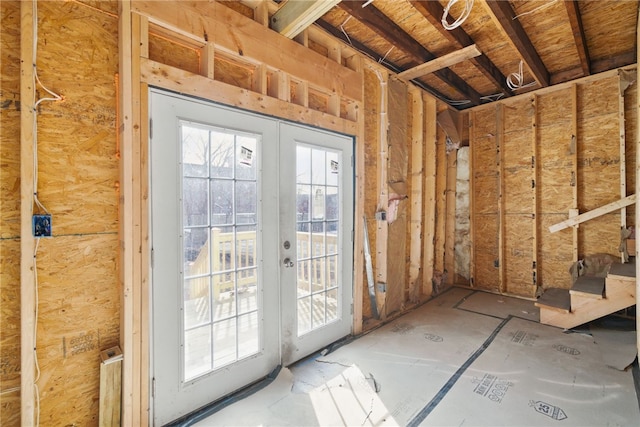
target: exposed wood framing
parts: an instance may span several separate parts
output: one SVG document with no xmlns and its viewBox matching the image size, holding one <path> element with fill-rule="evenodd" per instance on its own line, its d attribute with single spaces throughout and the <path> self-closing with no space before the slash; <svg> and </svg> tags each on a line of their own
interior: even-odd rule
<svg viewBox="0 0 640 427">
<path fill-rule="evenodd" d="M 394 44 L 399 48 L 406 52 L 412 58 L 415 63 L 413 66 L 435 59 L 435 55 L 426 49 L 419 43 L 410 36 L 401 28 L 382 13 L 372 4 L 363 9 L 358 2 L 340 2 L 338 6 L 353 16 L 381 37 L 389 41 L 393 40 Z M 453 88 L 471 101 L 472 105 L 478 105 L 481 103 L 480 94 L 469 85 L 460 77 L 448 68 L 445 68 L 434 73 L 438 78 Z"/>
<path fill-rule="evenodd" d="M 564 229 L 598 217 L 633 204 L 636 202 L 636 194 L 634 194 L 615 201 L 569 219 L 553 225 L 549 227 L 550 232 L 553 233 Z"/>
<path fill-rule="evenodd" d="M 328 11 L 337 4 L 341 0 L 312 0 L 310 1 L 286 1 L 272 17 L 270 21 L 272 29 L 289 38 L 293 38 L 305 29 Z"/>
<path fill-rule="evenodd" d="M 480 51 L 475 44 L 474 44 L 456 51 L 449 53 L 400 73 L 398 75 L 399 78 L 409 80 L 417 78 L 454 65 L 458 63 L 481 55 Z"/>
<path fill-rule="evenodd" d="M 499 191 L 498 196 L 498 264 L 498 273 L 499 291 L 502 293 L 507 292 L 505 256 L 505 197 L 504 151 L 503 147 L 504 141 L 504 105 L 501 103 L 496 106 L 496 170 L 498 178 Z"/>
<path fill-rule="evenodd" d="M 577 0 L 567 0 L 562 3 L 564 3 L 568 16 L 576 46 L 582 69 L 582 73 L 586 76 L 591 74 L 590 67 L 590 59 L 581 17 Z"/>
<path fill-rule="evenodd" d="M 388 73 L 377 70 L 374 70 L 378 76 L 380 83 L 380 100 L 378 148 L 379 157 L 377 163 L 378 187 L 378 212 L 388 212 L 388 198 L 389 200 L 387 170 L 388 164 L 388 144 L 387 135 L 389 123 L 388 122 Z M 376 220 L 377 229 L 376 234 L 376 260 L 375 271 L 376 283 L 384 285 L 384 289 L 376 289 L 376 293 L 378 304 L 378 312 L 383 321 L 387 316 L 386 297 L 387 271 L 387 258 L 388 230 L 389 226 L 387 220 Z"/>
<path fill-rule="evenodd" d="M 475 111 L 469 111 L 469 139 L 470 143 L 469 148 L 469 246 L 470 250 L 469 281 L 470 286 L 474 288 L 475 266 L 475 245 L 474 209 L 475 191 L 474 184 L 475 180 L 474 157 L 476 135 L 475 131 L 476 127 L 476 115 Z"/>
<path fill-rule="evenodd" d="M 423 100 L 425 108 L 424 117 L 425 121 L 424 144 L 424 183 L 423 192 L 424 208 L 423 255 L 423 295 L 430 296 L 432 292 L 432 279 L 434 270 L 435 252 L 436 214 L 436 167 L 437 145 L 436 102 L 434 98 L 424 95 Z"/>
<path fill-rule="evenodd" d="M 120 345 L 123 352 L 122 381 L 122 425 L 139 425 L 139 415 L 140 411 L 139 390 L 134 390 L 134 376 L 141 373 L 135 371 L 134 365 L 135 353 L 135 342 L 134 319 L 136 307 L 134 301 L 133 289 L 135 285 L 134 278 L 134 265 L 136 257 L 134 245 L 135 221 L 134 217 L 133 176 L 135 167 L 133 163 L 133 145 L 134 141 L 133 122 L 133 101 L 132 48 L 133 42 L 132 33 L 131 2 L 127 0 L 119 3 L 119 49 L 120 115 L 121 123 L 117 123 L 121 141 L 120 156 L 120 207 L 119 212 L 120 268 L 120 281 L 122 292 L 120 332 Z"/>
<path fill-rule="evenodd" d="M 618 112 L 619 116 L 620 160 L 619 164 L 620 168 L 620 197 L 623 198 L 627 196 L 626 173 L 626 145 L 625 122 L 625 102 L 624 95 L 627 85 L 623 78 L 621 73 L 619 73 L 619 77 Z M 620 209 L 620 222 L 621 230 L 627 228 L 627 212 L 626 207 Z M 621 252 L 621 262 L 626 262 L 624 252 Z"/>
<path fill-rule="evenodd" d="M 636 153 L 635 188 L 636 194 L 640 194 L 640 171 L 640 126 L 636 126 L 635 142 Z M 640 262 L 636 262 L 636 307 L 640 306 L 640 281 L 637 279 L 640 278 Z M 637 24 L 636 33 L 636 53 L 638 58 L 640 58 L 640 9 L 636 20 Z M 636 329 L 637 339 L 636 339 L 638 354 L 640 354 L 640 316 L 636 316 Z M 636 105 L 636 117 L 640 117 L 640 90 L 637 90 Z M 635 220 L 636 228 L 640 223 L 640 210 L 636 205 L 635 214 Z M 640 82 L 640 69 L 636 68 L 636 82 Z M 638 249 L 638 245 L 636 245 L 636 252 L 634 253 L 637 261 Z"/>
<path fill-rule="evenodd" d="M 436 178 L 435 182 L 436 196 L 436 219 L 435 246 L 434 250 L 435 256 L 434 269 L 442 273 L 445 268 L 446 225 L 446 216 L 447 170 L 448 168 L 446 150 L 446 134 L 440 125 L 437 130 L 436 157 Z"/>
<path fill-rule="evenodd" d="M 636 62 L 635 49 L 610 58 L 592 60 L 590 64 L 590 70 L 592 75 L 605 72 L 609 72 L 617 68 L 633 65 Z M 554 85 L 562 83 L 569 83 L 569 81 L 580 78 L 584 74 L 581 67 L 558 72 L 551 75 L 551 85 Z"/>
<path fill-rule="evenodd" d="M 569 214 L 570 219 L 579 215 L 579 203 L 578 180 L 578 152 L 579 142 L 578 111 L 578 95 L 577 84 L 572 84 L 571 89 L 572 115 L 572 139 L 570 143 L 571 162 L 572 166 L 570 183 L 572 187 L 572 208 Z M 577 226 L 572 229 L 572 258 L 573 262 L 577 262 L 579 257 L 579 231 Z"/>
<path fill-rule="evenodd" d="M 522 26 L 518 20 L 514 18 L 515 14 L 511 6 L 508 1 L 490 0 L 486 0 L 486 4 L 498 28 L 502 29 L 506 34 L 511 43 L 518 52 L 540 86 L 543 87 L 549 86 L 550 82 L 549 73 Z"/>
<path fill-rule="evenodd" d="M 458 27 L 452 30 L 445 29 L 441 24 L 441 19 L 443 15 L 444 9 L 440 3 L 436 1 L 426 0 L 412 0 L 411 3 L 443 36 L 453 43 L 457 43 L 459 46 L 464 47 L 474 44 L 470 36 L 466 33 L 462 27 Z M 506 85 L 506 78 L 494 63 L 486 56 L 486 55 L 482 54 L 479 56 L 470 60 L 505 96 L 513 96 L 511 89 Z"/>
<path fill-rule="evenodd" d="M 539 238 L 538 225 L 539 218 L 538 217 L 539 208 L 538 197 L 539 169 L 538 164 L 539 160 L 538 149 L 538 116 L 537 95 L 533 95 L 531 99 L 532 113 L 532 148 L 531 177 L 533 185 L 532 192 L 532 280 L 534 291 L 537 287 L 539 277 L 538 270 L 538 242 Z"/>
<path fill-rule="evenodd" d="M 35 358 L 36 338 L 34 329 L 36 312 L 34 261 L 35 239 L 32 232 L 32 220 L 34 201 L 34 138 L 35 100 L 34 59 L 33 40 L 34 28 L 33 15 L 34 11 L 32 2 L 24 1 L 20 3 L 20 91 L 21 95 L 20 124 L 20 251 L 20 338 L 21 347 L 20 366 L 20 390 L 21 426 L 35 425 L 35 386 Z"/>
<path fill-rule="evenodd" d="M 419 282 L 421 269 L 421 261 L 423 232 L 422 228 L 423 178 L 423 161 L 424 109 L 421 91 L 415 89 L 410 92 L 412 103 L 412 139 L 411 162 L 411 188 L 410 237 L 410 242 L 409 293 L 411 302 L 418 302 L 421 291 L 421 283 Z"/>
<path fill-rule="evenodd" d="M 448 285 L 454 284 L 456 276 L 455 271 L 455 248 L 456 210 L 457 158 L 457 150 L 453 150 L 446 154 L 447 163 L 446 186 L 446 213 L 445 236 L 445 263 L 444 268 L 448 271 L 447 280 Z"/>
</svg>

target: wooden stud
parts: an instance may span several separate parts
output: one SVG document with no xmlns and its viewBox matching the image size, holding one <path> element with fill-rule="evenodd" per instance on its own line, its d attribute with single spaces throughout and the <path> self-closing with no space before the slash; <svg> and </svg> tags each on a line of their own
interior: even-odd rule
<svg viewBox="0 0 640 427">
<path fill-rule="evenodd" d="M 640 126 L 636 126 L 635 142 L 636 146 L 635 187 L 636 194 L 640 194 Z M 636 32 L 636 56 L 640 58 L 640 9 L 636 18 L 637 25 Z M 636 329 L 637 339 L 636 339 L 638 354 L 640 354 L 640 316 L 636 316 Z M 636 307 L 640 306 L 640 281 L 636 280 Z M 640 117 L 640 90 L 637 90 L 636 105 L 636 117 Z M 636 205 L 635 214 L 635 218 L 636 230 L 640 222 L 640 210 Z M 636 262 L 636 278 L 640 278 L 640 262 Z M 636 67 L 636 82 L 640 82 L 640 70 Z M 636 252 L 633 254 L 638 261 L 638 245 L 636 245 Z"/>
<path fill-rule="evenodd" d="M 263 94 L 267 94 L 268 89 L 267 84 L 267 67 L 263 64 L 259 64 L 254 68 L 253 73 L 253 90 L 258 93 Z"/>
<path fill-rule="evenodd" d="M 627 196 L 626 173 L 626 145 L 625 122 L 625 104 L 624 93 L 626 88 L 625 81 L 624 83 L 620 74 L 618 77 L 619 88 L 620 90 L 618 98 L 619 129 L 620 147 L 620 159 L 619 163 L 620 169 L 620 197 L 623 198 Z M 621 230 L 627 228 L 627 212 L 626 207 L 620 209 L 620 222 Z M 624 252 L 620 252 L 621 262 L 626 262 Z"/>
<path fill-rule="evenodd" d="M 538 178 L 539 174 L 538 161 L 539 163 L 538 144 L 538 115 L 537 96 L 534 94 L 531 99 L 532 111 L 532 148 L 531 177 L 533 185 L 532 192 L 532 264 L 531 268 L 533 291 L 532 297 L 536 296 L 539 278 L 538 267 L 538 247 L 539 233 L 538 229 L 539 213 L 538 192 L 539 180 Z"/>
<path fill-rule="evenodd" d="M 425 110 L 424 116 L 425 124 L 424 128 L 425 132 L 424 147 L 424 187 L 423 185 L 424 202 L 423 261 L 423 294 L 429 297 L 432 293 L 432 279 L 434 271 L 435 257 L 436 209 L 436 167 L 437 145 L 436 99 L 429 95 L 424 94 L 423 99 Z"/>
<path fill-rule="evenodd" d="M 293 1 L 285 2 L 271 18 L 269 23 L 272 29 L 289 38 L 293 38 L 308 27 L 337 4 L 341 0 L 308 0 L 306 1 Z"/>
<path fill-rule="evenodd" d="M 20 186 L 21 190 L 20 209 L 20 250 L 21 254 L 20 267 L 20 332 L 21 351 L 20 364 L 21 368 L 20 385 L 21 425 L 26 426 L 35 424 L 35 358 L 36 337 L 34 329 L 36 308 L 35 293 L 35 268 L 34 259 L 35 241 L 32 231 L 32 222 L 34 199 L 34 138 L 35 100 L 33 46 L 34 25 L 33 20 L 33 2 L 23 1 L 20 5 L 20 62 L 20 89 L 21 97 L 20 120 Z"/>
<path fill-rule="evenodd" d="M 444 268 L 448 271 L 447 280 L 447 284 L 454 285 L 455 277 L 455 243 L 456 217 L 456 201 L 457 169 L 457 149 L 446 154 L 447 163 L 446 184 L 446 213 L 445 236 L 445 263 Z"/>
<path fill-rule="evenodd" d="M 441 126 L 437 125 L 437 132 L 436 155 L 436 179 L 435 183 L 436 193 L 436 221 L 435 242 L 434 255 L 435 253 L 434 269 L 443 272 L 445 268 L 446 221 L 446 212 L 447 166 L 446 143 L 446 134 Z"/>
<path fill-rule="evenodd" d="M 214 79 L 214 70 L 215 48 L 213 44 L 208 42 L 200 49 L 200 73 L 201 75 L 210 79 Z"/>
<path fill-rule="evenodd" d="M 454 65 L 461 62 L 481 55 L 480 51 L 475 44 L 474 44 L 442 56 L 402 72 L 398 74 L 398 77 L 407 80 L 411 80 Z"/>
<path fill-rule="evenodd" d="M 573 203 L 569 218 L 579 215 L 578 168 L 578 152 L 579 142 L 578 111 L 578 89 L 576 84 L 572 84 L 571 89 L 572 115 L 572 139 L 570 142 L 570 152 L 572 157 L 571 161 L 572 165 L 570 183 L 572 186 L 572 195 Z M 579 255 L 579 232 L 578 227 L 574 227 L 572 231 L 572 260 L 574 263 L 578 261 Z"/>
<path fill-rule="evenodd" d="M 505 276 L 506 270 L 504 263 L 505 259 L 505 201 L 504 197 L 505 189 L 504 162 L 504 152 L 503 148 L 504 138 L 504 105 L 501 103 L 496 106 L 496 167 L 499 185 L 498 204 L 498 249 L 499 289 L 500 293 L 507 292 L 507 285 Z"/>
<path fill-rule="evenodd" d="M 411 162 L 411 195 L 410 200 L 411 204 L 410 219 L 410 256 L 409 279 L 409 293 L 411 302 L 417 302 L 419 299 L 421 288 L 419 281 L 421 269 L 422 240 L 423 238 L 422 226 L 423 180 L 423 139 L 424 109 L 420 90 L 415 88 L 411 90 L 412 104 L 412 139 Z"/>
<path fill-rule="evenodd" d="M 475 249 L 474 244 L 475 240 L 474 213 L 475 190 L 474 185 L 475 181 L 474 177 L 475 173 L 474 169 L 475 141 L 475 132 L 476 114 L 474 110 L 469 113 L 469 197 L 469 240 L 470 254 L 469 277 L 469 282 L 471 287 L 474 287 L 475 265 Z"/>
<path fill-rule="evenodd" d="M 264 26 L 268 28 L 269 22 L 269 3 L 272 2 L 262 1 L 258 1 L 254 8 L 254 20 Z"/>
<path fill-rule="evenodd" d="M 388 125 L 388 73 L 384 72 L 378 72 L 378 77 L 380 80 L 380 107 L 379 128 L 378 149 L 379 156 L 377 164 L 378 186 L 378 204 L 377 208 L 378 212 L 387 212 L 388 208 L 388 181 L 387 177 L 388 157 L 388 141 L 387 137 Z M 376 237 L 376 256 L 375 275 L 377 284 L 383 284 L 386 288 L 387 280 L 387 258 L 388 222 L 385 220 L 379 220 L 375 222 L 377 226 Z M 378 312 L 383 320 L 386 318 L 386 290 L 381 292 L 377 288 L 376 293 L 378 305 Z"/>
</svg>

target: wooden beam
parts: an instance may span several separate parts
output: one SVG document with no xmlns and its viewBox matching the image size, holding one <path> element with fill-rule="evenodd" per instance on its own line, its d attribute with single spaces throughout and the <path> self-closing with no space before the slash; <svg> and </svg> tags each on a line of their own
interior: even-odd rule
<svg viewBox="0 0 640 427">
<path fill-rule="evenodd" d="M 307 0 L 305 1 L 286 1 L 270 19 L 270 25 L 272 29 L 287 37 L 292 39 L 341 1 L 342 0 Z"/>
<path fill-rule="evenodd" d="M 636 54 L 635 49 L 610 58 L 592 60 L 590 69 L 592 77 L 596 74 L 622 67 L 636 63 Z M 551 84 L 554 85 L 583 77 L 582 67 L 572 69 L 563 71 L 551 75 Z"/>
<path fill-rule="evenodd" d="M 474 159 L 475 153 L 475 142 L 476 134 L 475 130 L 476 122 L 476 115 L 475 111 L 470 111 L 469 113 L 469 248 L 470 252 L 469 273 L 469 282 L 471 287 L 474 287 L 475 265 L 475 228 L 474 224 L 475 186 L 475 172 L 474 167 L 475 163 Z"/>
<path fill-rule="evenodd" d="M 426 49 L 389 18 L 380 11 L 372 4 L 363 9 L 360 3 L 347 1 L 339 3 L 338 6 L 357 19 L 364 25 L 384 39 L 406 53 L 412 58 L 414 62 L 413 66 L 435 59 L 437 57 Z M 460 77 L 448 68 L 444 68 L 434 73 L 438 78 L 451 87 L 470 100 L 472 104 L 479 105 L 481 102 L 479 93 L 469 85 Z"/>
<path fill-rule="evenodd" d="M 456 220 L 456 204 L 457 164 L 457 150 L 453 150 L 445 154 L 447 162 L 446 183 L 446 193 L 445 248 L 445 254 L 444 267 L 447 271 L 447 284 L 452 285 L 455 281 L 455 242 Z"/>
<path fill-rule="evenodd" d="M 24 1 L 20 3 L 20 98 L 21 102 L 20 115 L 20 192 L 20 250 L 21 254 L 20 265 L 20 338 L 21 347 L 20 366 L 20 390 L 21 426 L 35 425 L 35 357 L 36 339 L 34 327 L 36 311 L 35 290 L 35 266 L 34 261 L 35 239 L 32 232 L 32 222 L 34 199 L 34 137 L 35 103 L 34 54 L 33 46 L 34 28 L 33 16 L 34 10 L 34 2 Z"/>
<path fill-rule="evenodd" d="M 505 202 L 505 184 L 504 161 L 504 105 L 500 102 L 496 107 L 496 169 L 498 180 L 499 189 L 498 200 L 498 260 L 498 271 L 499 293 L 507 292 L 506 274 L 505 257 Z"/>
<path fill-rule="evenodd" d="M 578 111 L 578 87 L 576 83 L 571 86 L 571 92 L 572 114 L 571 118 L 572 122 L 572 138 L 570 142 L 569 150 L 571 157 L 571 177 L 570 184 L 572 187 L 572 208 L 568 217 L 573 218 L 579 215 L 578 168 L 578 163 L 579 159 L 578 154 L 579 140 Z M 574 227 L 572 231 L 572 261 L 577 263 L 579 256 L 579 232 L 578 227 Z"/>
<path fill-rule="evenodd" d="M 538 163 L 539 159 L 538 148 L 538 122 L 537 95 L 534 94 L 531 99 L 532 113 L 532 138 L 531 143 L 532 149 L 531 178 L 533 183 L 532 194 L 532 264 L 531 268 L 533 291 L 532 297 L 535 297 L 538 289 L 538 281 L 539 277 L 538 264 L 538 251 L 539 233 L 538 229 L 539 213 L 538 193 L 539 181 L 538 177 L 539 173 Z"/>
<path fill-rule="evenodd" d="M 368 47 L 351 35 L 348 40 L 344 33 L 334 27 L 330 24 L 320 18 L 315 24 L 327 32 L 334 37 L 340 40 L 354 49 L 374 60 L 380 62 L 380 65 L 394 73 L 400 73 L 406 69 L 386 59 L 382 62 L 383 55 L 382 55 Z M 441 99 L 447 99 L 445 95 L 420 81 L 416 80 L 412 81 L 412 83 L 426 91 Z"/>
<path fill-rule="evenodd" d="M 562 3 L 564 3 L 568 16 L 572 31 L 582 70 L 584 76 L 591 75 L 590 66 L 590 59 L 582 22 L 579 7 L 578 0 L 567 0 Z"/>
<path fill-rule="evenodd" d="M 515 14 L 509 2 L 500 0 L 486 0 L 486 4 L 491 12 L 490 14 L 498 27 L 503 29 L 511 43 L 518 52 L 540 86 L 543 87 L 549 86 L 550 82 L 549 73 L 522 26 L 519 21 L 515 18 Z"/>
<path fill-rule="evenodd" d="M 423 95 L 423 100 L 425 108 L 424 117 L 425 122 L 424 135 L 424 184 L 423 188 L 424 198 L 424 205 L 423 209 L 424 215 L 423 250 L 423 295 L 428 296 L 432 294 L 432 280 L 434 269 L 436 221 L 436 169 L 437 141 L 436 100 L 430 96 Z"/>
<path fill-rule="evenodd" d="M 423 151 L 424 141 L 423 137 L 424 111 L 422 96 L 421 91 L 416 88 L 410 91 L 412 106 L 412 122 L 411 177 L 411 192 L 410 201 L 411 205 L 410 218 L 410 264 L 409 273 L 410 301 L 414 303 L 419 301 L 419 297 L 421 292 L 421 287 L 419 281 L 421 269 L 421 261 L 423 232 L 422 228 L 423 186 Z"/>
<path fill-rule="evenodd" d="M 624 93 L 628 85 L 623 79 L 622 75 L 620 72 L 618 81 L 619 85 L 618 104 L 619 126 L 619 153 L 620 159 L 619 163 L 620 175 L 620 197 L 623 198 L 627 196 L 626 173 L 626 142 L 625 119 L 625 102 Z M 621 230 L 626 229 L 627 225 L 627 212 L 626 207 L 620 209 L 620 222 Z M 621 252 L 620 256 L 623 263 L 627 261 L 625 258 L 625 252 Z"/>
<path fill-rule="evenodd" d="M 377 161 L 378 189 L 378 198 L 377 211 L 386 213 L 388 209 L 388 180 L 387 176 L 388 158 L 388 138 L 387 138 L 389 122 L 388 121 L 388 74 L 379 72 L 378 77 L 380 81 L 380 92 L 379 131 L 377 140 L 379 157 Z M 383 284 L 384 290 L 376 289 L 376 293 L 378 305 L 377 309 L 381 319 L 386 319 L 387 312 L 386 301 L 387 270 L 388 242 L 388 231 L 389 225 L 387 220 L 376 220 L 376 261 L 375 270 L 376 284 Z"/>
<path fill-rule="evenodd" d="M 398 74 L 398 77 L 408 80 L 417 78 L 451 66 L 482 54 L 475 44 L 474 44 L 461 49 L 439 57 L 435 59 L 402 72 Z"/>
<path fill-rule="evenodd" d="M 438 1 L 422 0 L 411 0 L 411 4 L 427 19 L 436 30 L 449 41 L 462 47 L 471 46 L 474 42 L 471 37 L 466 33 L 462 27 L 458 27 L 452 30 L 448 30 L 443 27 L 441 23 L 441 19 L 445 10 Z M 471 59 L 471 61 L 476 67 L 481 72 L 502 92 L 505 97 L 513 96 L 513 93 L 506 83 L 506 78 L 495 64 L 485 55 L 481 54 L 480 56 Z"/>
<path fill-rule="evenodd" d="M 634 194 L 602 206 L 577 216 L 553 225 L 549 227 L 550 232 L 553 233 L 564 229 L 598 217 L 633 204 L 636 202 L 636 194 Z"/>
</svg>

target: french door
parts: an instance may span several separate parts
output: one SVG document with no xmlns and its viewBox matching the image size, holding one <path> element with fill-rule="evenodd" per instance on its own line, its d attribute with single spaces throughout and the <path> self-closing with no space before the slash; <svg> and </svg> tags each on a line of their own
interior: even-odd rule
<svg viewBox="0 0 640 427">
<path fill-rule="evenodd" d="M 351 330 L 353 179 L 351 138 L 300 126 L 153 89 L 150 94 L 151 130 L 150 134 L 152 283 L 152 401 L 154 425 L 170 422 L 263 377 L 280 364 L 289 364 L 348 334 Z"/>
</svg>

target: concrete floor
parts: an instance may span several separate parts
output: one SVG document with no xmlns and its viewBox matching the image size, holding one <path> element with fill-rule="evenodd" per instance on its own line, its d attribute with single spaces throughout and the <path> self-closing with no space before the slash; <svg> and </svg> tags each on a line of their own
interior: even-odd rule
<svg viewBox="0 0 640 427">
<path fill-rule="evenodd" d="M 626 368 L 636 357 L 635 332 L 609 329 L 593 325 L 571 333 L 538 323 L 538 312 L 532 302 L 454 287 L 407 314 L 323 356 L 317 354 L 281 371 L 273 382 L 254 394 L 228 406 L 195 425 L 202 426 L 358 426 L 366 425 L 443 426 L 640 426 L 639 402 L 631 368 Z"/>
</svg>

